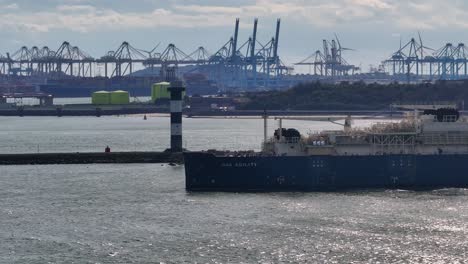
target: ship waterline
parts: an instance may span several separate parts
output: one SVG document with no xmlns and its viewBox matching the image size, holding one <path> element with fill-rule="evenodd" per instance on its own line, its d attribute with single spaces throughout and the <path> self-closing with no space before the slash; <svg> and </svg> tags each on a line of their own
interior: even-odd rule
<svg viewBox="0 0 468 264">
<path fill-rule="evenodd" d="M 442 155 L 401 155 L 357 156 L 294 156 L 290 157 L 244 156 L 226 156 L 218 157 L 212 153 L 195 152 L 191 153 L 185 153 L 186 188 L 190 191 L 330 191 L 371 188 L 398 189 L 432 189 L 452 187 L 457 188 L 468 188 L 468 155 L 464 154 Z"/>
</svg>

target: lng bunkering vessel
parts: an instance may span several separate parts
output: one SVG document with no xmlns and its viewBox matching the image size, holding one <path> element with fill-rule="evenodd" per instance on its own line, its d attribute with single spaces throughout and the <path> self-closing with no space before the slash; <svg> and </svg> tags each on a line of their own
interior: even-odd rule
<svg viewBox="0 0 468 264">
<path fill-rule="evenodd" d="M 283 129 L 281 119 L 272 139 L 267 139 L 265 126 L 265 138 L 261 152 L 246 151 L 242 152 L 210 151 L 190 152 L 184 153 L 186 178 L 186 189 L 190 191 L 312 191 L 371 188 L 410 189 L 430 189 L 450 187 L 468 187 L 468 118 L 461 115 L 455 106 L 419 106 L 418 110 L 410 111 L 398 122 L 390 122 L 378 123 L 366 128 L 352 128 L 351 116 L 346 118 L 342 130 L 321 132 L 304 136 L 294 129 Z"/>
</svg>

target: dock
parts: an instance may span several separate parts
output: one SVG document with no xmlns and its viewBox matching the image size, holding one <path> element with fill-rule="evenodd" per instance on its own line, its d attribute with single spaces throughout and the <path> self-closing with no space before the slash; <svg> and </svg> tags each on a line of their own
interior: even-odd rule
<svg viewBox="0 0 468 264">
<path fill-rule="evenodd" d="M 267 110 L 266 112 L 268 116 L 345 116 L 349 115 L 356 116 L 374 116 L 378 115 L 383 116 L 402 116 L 404 113 L 404 111 L 394 110 Z M 197 110 L 191 109 L 183 112 L 185 116 L 193 118 L 216 117 L 260 117 L 265 114 L 265 110 L 231 110 L 227 111 L 201 110 Z"/>
<path fill-rule="evenodd" d="M 117 105 L 96 105 L 88 104 L 41 106 L 7 106 L 1 107 L 0 103 L 0 116 L 56 116 L 60 117 L 63 116 L 92 116 L 121 115 L 142 114 L 165 113 L 169 113 L 168 107 L 155 106 L 154 104 L 139 104 Z"/>
<path fill-rule="evenodd" d="M 181 152 L 172 152 L 168 151 L 166 152 L 127 152 L 95 153 L 97 152 L 89 153 L 37 153 L 15 154 L 0 154 L 0 165 L 39 165 L 62 164 L 101 164 L 118 163 L 122 164 L 129 163 L 164 163 L 183 164 L 183 156 Z"/>
</svg>

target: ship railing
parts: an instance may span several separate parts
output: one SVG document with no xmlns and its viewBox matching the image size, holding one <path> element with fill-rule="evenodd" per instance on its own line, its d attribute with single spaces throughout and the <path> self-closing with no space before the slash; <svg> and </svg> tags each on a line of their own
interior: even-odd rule
<svg viewBox="0 0 468 264">
<path fill-rule="evenodd" d="M 383 145 L 414 145 L 416 142 L 417 133 L 377 133 L 375 134 L 371 134 L 371 142 L 372 144 Z"/>
<path fill-rule="evenodd" d="M 417 143 L 417 133 L 380 133 L 376 134 L 370 134 L 370 141 L 372 148 L 373 153 L 382 153 L 391 152 L 395 153 L 402 152 L 406 153 L 410 152 L 411 153 L 415 151 L 415 147 Z"/>
<path fill-rule="evenodd" d="M 425 145 L 468 145 L 468 134 L 464 133 L 432 133 L 430 134 L 425 134 L 421 135 L 418 137 L 418 141 Z"/>
<path fill-rule="evenodd" d="M 299 143 L 301 141 L 301 137 L 284 137 L 284 140 L 286 143 L 293 144 Z"/>
<path fill-rule="evenodd" d="M 347 141 L 338 141 L 337 140 L 336 145 L 343 146 L 354 146 L 354 145 L 358 146 L 362 145 L 369 144 L 369 142 L 364 140 L 351 140 Z"/>
<path fill-rule="evenodd" d="M 343 135 L 341 136 L 336 136 L 335 141 L 337 146 L 338 145 L 358 145 L 369 144 L 369 141 L 368 141 L 366 136 L 364 135 Z"/>
</svg>

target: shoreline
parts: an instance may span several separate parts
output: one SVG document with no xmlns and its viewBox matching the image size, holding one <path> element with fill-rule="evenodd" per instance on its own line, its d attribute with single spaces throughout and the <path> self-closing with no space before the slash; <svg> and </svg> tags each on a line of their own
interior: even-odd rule
<svg viewBox="0 0 468 264">
<path fill-rule="evenodd" d="M 159 107 L 152 105 L 117 105 L 109 106 L 87 105 L 53 105 L 55 106 L 39 107 L 29 106 L 6 108 L 0 108 L 0 116 L 16 116 L 20 117 L 27 116 L 55 116 L 59 117 L 66 116 L 94 116 L 98 117 L 102 116 L 125 115 L 150 114 L 169 114 L 167 107 Z M 183 115 L 190 118 L 217 117 L 262 117 L 265 113 L 269 116 L 345 116 L 349 115 L 356 116 L 373 116 L 398 117 L 403 115 L 405 111 L 357 110 L 266 110 L 238 110 L 224 111 L 205 109 L 183 109 Z"/>
</svg>

